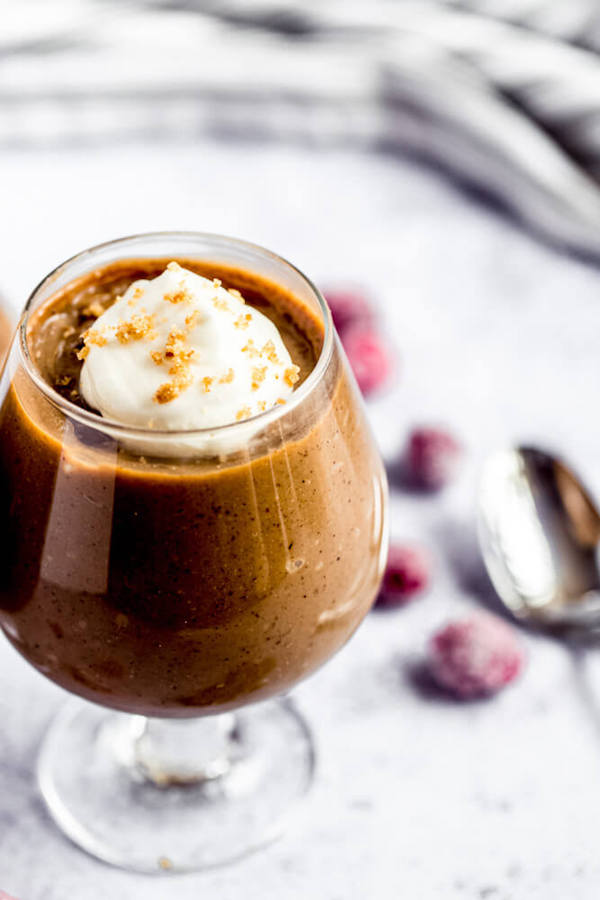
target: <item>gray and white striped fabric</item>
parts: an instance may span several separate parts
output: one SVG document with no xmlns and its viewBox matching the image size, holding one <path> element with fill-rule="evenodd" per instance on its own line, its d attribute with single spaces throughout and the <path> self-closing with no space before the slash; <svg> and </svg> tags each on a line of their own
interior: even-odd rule
<svg viewBox="0 0 600 900">
<path fill-rule="evenodd" d="M 202 133 L 323 143 L 341 142 L 412 150 L 500 197 L 531 226 L 556 242 L 600 259 L 600 4 L 595 0 L 305 0 L 55 0 L 0 0 L 0 147 L 94 141 L 183 139 Z"/>
</svg>

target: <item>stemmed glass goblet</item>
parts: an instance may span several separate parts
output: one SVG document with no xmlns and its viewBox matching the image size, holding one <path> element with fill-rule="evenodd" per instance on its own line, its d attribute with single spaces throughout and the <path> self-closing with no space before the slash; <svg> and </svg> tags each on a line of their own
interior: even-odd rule
<svg viewBox="0 0 600 900">
<path fill-rule="evenodd" d="M 11 644 L 44 675 L 89 702 L 67 706 L 48 731 L 38 764 L 41 790 L 53 818 L 72 840 L 102 860 L 139 872 L 189 871 L 238 858 L 280 834 L 287 814 L 309 786 L 315 758 L 308 728 L 289 700 L 274 700 L 330 658 L 350 637 L 373 604 L 386 554 L 386 489 L 384 471 L 365 418 L 361 399 L 319 291 L 295 267 L 268 251 L 244 242 L 209 234 L 159 233 L 116 240 L 74 256 L 44 279 L 28 300 L 2 378 L 0 389 L 0 520 L 4 529 L 0 623 Z M 287 403 L 240 423 L 195 432 L 159 432 L 133 428 L 106 419 L 57 393 L 34 343 L 38 310 L 76 280 L 121 260 L 136 260 L 140 267 L 162 258 L 190 261 L 243 290 L 257 279 L 293 296 L 320 328 L 321 346 L 313 370 Z"/>
</svg>

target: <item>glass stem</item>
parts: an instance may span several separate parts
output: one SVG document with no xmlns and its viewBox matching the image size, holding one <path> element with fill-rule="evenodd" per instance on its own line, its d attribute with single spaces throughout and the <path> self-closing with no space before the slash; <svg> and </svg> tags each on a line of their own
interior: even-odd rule
<svg viewBox="0 0 600 900">
<path fill-rule="evenodd" d="M 238 739 L 235 715 L 231 713 L 195 719 L 156 719 L 133 715 L 131 722 L 133 742 L 133 765 L 144 779 L 162 787 L 177 785 L 190 785 L 215 780 L 227 774 L 233 763 Z"/>
</svg>

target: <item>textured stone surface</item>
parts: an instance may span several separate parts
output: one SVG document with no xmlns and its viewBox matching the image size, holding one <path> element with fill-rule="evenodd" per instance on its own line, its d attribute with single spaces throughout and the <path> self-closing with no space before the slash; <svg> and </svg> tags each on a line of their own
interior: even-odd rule
<svg viewBox="0 0 600 900">
<path fill-rule="evenodd" d="M 53 712 L 67 698 L 24 663 L 5 641 L 0 642 L 0 887 L 21 900 L 191 900 L 200 897 L 348 900 L 355 898 L 429 900 L 597 900 L 600 875 L 596 822 L 600 813 L 600 664 L 592 650 L 581 659 L 555 641 L 525 634 L 530 663 L 520 681 L 493 700 L 464 706 L 433 694 L 417 675 L 425 639 L 442 621 L 480 603 L 494 608 L 495 600 L 479 561 L 473 536 L 473 504 L 478 466 L 487 452 L 517 438 L 557 447 L 576 460 L 600 495 L 600 428 L 598 424 L 600 297 L 598 273 L 541 245 L 436 176 L 404 160 L 335 151 L 206 143 L 190 146 L 5 153 L 0 158 L 0 290 L 17 306 L 51 266 L 85 246 L 121 234 L 161 228 L 208 229 L 255 240 L 289 257 L 322 285 L 362 283 L 378 298 L 384 324 L 403 355 L 397 386 L 371 403 L 370 417 L 384 452 L 391 457 L 403 443 L 409 425 L 447 421 L 469 450 L 458 480 L 437 498 L 395 491 L 391 506 L 394 537 L 430 545 L 436 565 L 431 592 L 404 610 L 372 614 L 346 650 L 296 692 L 297 702 L 312 724 L 320 750 L 318 776 L 302 820 L 286 838 L 268 850 L 230 868 L 171 880 L 136 877 L 102 866 L 63 840 L 42 810 L 33 775 L 38 743 Z"/>
</svg>

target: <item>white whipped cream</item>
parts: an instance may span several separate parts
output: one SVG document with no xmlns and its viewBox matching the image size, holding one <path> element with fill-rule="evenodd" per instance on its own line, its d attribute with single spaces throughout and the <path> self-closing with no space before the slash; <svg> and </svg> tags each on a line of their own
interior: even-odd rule
<svg viewBox="0 0 600 900">
<path fill-rule="evenodd" d="M 87 403 L 104 416 L 128 426 L 159 430 L 208 429 L 245 420 L 286 401 L 292 393 L 298 372 L 275 325 L 259 311 L 245 304 L 241 296 L 222 287 L 219 281 L 206 279 L 172 262 L 156 279 L 135 281 L 115 303 L 101 314 L 85 335 L 80 390 Z M 200 443 L 208 450 L 223 451 L 206 440 Z M 191 443 L 200 450 L 198 440 Z"/>
</svg>

